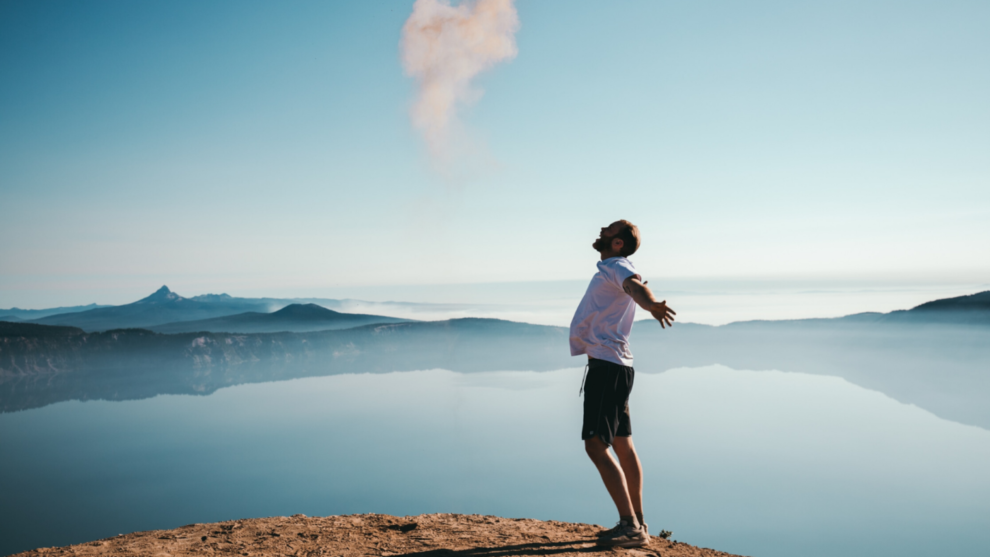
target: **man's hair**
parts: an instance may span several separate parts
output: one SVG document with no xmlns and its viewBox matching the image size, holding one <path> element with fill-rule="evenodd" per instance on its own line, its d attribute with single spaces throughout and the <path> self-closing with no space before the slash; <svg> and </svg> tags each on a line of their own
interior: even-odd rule
<svg viewBox="0 0 990 557">
<path fill-rule="evenodd" d="M 620 232 L 616 234 L 615 238 L 623 240 L 623 246 L 619 253 L 624 257 L 628 257 L 636 252 L 640 244 L 640 234 L 637 226 L 626 220 L 620 220 L 619 222 L 625 225 Z"/>
</svg>

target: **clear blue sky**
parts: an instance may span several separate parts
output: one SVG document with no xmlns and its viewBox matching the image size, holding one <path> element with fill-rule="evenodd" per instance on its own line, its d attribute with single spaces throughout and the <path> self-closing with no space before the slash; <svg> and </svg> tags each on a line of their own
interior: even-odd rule
<svg viewBox="0 0 990 557">
<path fill-rule="evenodd" d="M 600 2 L 520 0 L 517 58 L 480 77 L 484 95 L 461 119 L 497 164 L 455 182 L 437 176 L 407 115 L 415 84 L 402 72 L 397 43 L 412 2 L 0 2 L 0 307 L 130 301 L 164 283 L 185 294 L 304 292 L 332 286 L 587 279 L 594 270 L 590 244 L 601 226 L 621 217 L 640 224 L 645 244 L 634 260 L 647 278 L 692 277 L 970 276 L 986 282 L 990 268 L 990 2 L 852 2 Z"/>
</svg>

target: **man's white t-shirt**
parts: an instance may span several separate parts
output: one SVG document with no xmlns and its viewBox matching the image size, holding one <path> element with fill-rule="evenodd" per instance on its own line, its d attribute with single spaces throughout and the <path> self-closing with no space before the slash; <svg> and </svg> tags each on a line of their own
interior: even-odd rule
<svg viewBox="0 0 990 557">
<path fill-rule="evenodd" d="M 639 276 L 631 262 L 626 257 L 612 257 L 598 263 L 598 271 L 592 279 L 586 292 L 577 309 L 570 326 L 570 347 L 572 356 L 586 354 L 593 358 L 609 361 L 624 366 L 632 366 L 633 360 L 628 341 L 635 315 L 635 302 L 623 289 L 622 284 L 628 277 Z"/>
</svg>

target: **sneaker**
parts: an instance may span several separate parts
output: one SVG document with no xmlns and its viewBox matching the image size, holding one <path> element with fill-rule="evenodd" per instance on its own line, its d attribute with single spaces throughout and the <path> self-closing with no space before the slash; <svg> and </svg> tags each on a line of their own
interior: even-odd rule
<svg viewBox="0 0 990 557">
<path fill-rule="evenodd" d="M 602 530 L 595 535 L 600 538 L 613 535 L 621 528 L 625 526 L 624 522 L 620 521 L 614 526 L 610 529 Z M 645 535 L 649 538 L 650 536 L 648 528 L 648 524 L 642 523 L 641 525 Z"/>
<path fill-rule="evenodd" d="M 640 527 L 634 527 L 624 521 L 620 521 L 614 528 L 606 532 L 606 534 L 599 538 L 597 545 L 628 548 L 646 546 L 649 542 L 649 538 L 644 528 Z"/>
<path fill-rule="evenodd" d="M 616 525 L 609 529 L 600 531 L 595 535 L 600 538 L 613 535 L 621 528 L 625 526 L 624 522 L 620 520 Z M 648 524 L 642 523 L 641 525 L 645 534 L 649 538 Z"/>
</svg>

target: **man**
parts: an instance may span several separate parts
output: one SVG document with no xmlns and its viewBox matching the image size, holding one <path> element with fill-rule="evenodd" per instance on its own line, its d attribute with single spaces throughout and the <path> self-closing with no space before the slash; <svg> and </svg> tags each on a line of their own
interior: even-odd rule
<svg viewBox="0 0 990 557">
<path fill-rule="evenodd" d="M 588 355 L 588 365 L 582 387 L 585 396 L 582 438 L 588 455 L 596 466 L 620 516 L 619 524 L 600 535 L 598 543 L 605 546 L 637 547 L 649 544 L 648 528 L 644 521 L 642 501 L 642 468 L 633 444 L 628 401 L 634 378 L 633 361 L 628 342 L 637 304 L 658 320 L 663 328 L 671 326 L 675 314 L 664 301 L 658 302 L 628 259 L 640 246 L 639 228 L 627 221 L 621 219 L 604 228 L 592 247 L 601 254 L 598 269 L 577 309 L 570 327 L 571 355 Z M 618 457 L 618 464 L 609 452 L 610 445 Z"/>
</svg>

